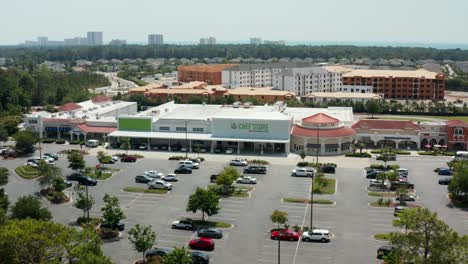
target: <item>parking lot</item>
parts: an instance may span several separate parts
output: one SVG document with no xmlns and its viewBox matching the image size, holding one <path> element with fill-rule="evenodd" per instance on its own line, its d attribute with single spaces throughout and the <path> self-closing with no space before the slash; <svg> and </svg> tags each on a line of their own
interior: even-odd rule
<svg viewBox="0 0 468 264">
<path fill-rule="evenodd" d="M 192 174 L 179 175 L 180 181 L 173 184 L 173 190 L 166 194 L 144 194 L 124 192 L 122 188 L 130 186 L 146 186 L 134 182 L 135 176 L 148 170 L 156 170 L 166 173 L 172 172 L 178 162 L 152 156 L 133 163 L 118 163 L 108 166 L 121 169 L 110 178 L 89 189 L 96 202 L 90 214 L 94 216 L 101 216 L 102 197 L 107 193 L 118 197 L 126 216 L 126 228 L 119 241 L 104 243 L 104 251 L 116 263 L 129 263 L 141 256 L 130 247 L 127 231 L 136 224 L 151 225 L 157 236 L 156 246 L 161 247 L 186 246 L 189 240 L 197 235 L 193 231 L 175 230 L 171 228 L 171 222 L 184 217 L 201 218 L 201 214 L 194 214 L 185 211 L 188 196 L 195 191 L 196 187 L 209 185 L 209 175 L 217 173 L 235 156 L 227 155 L 203 162 L 198 170 L 194 170 Z M 367 197 L 368 179 L 365 178 L 363 168 L 347 167 L 338 162 L 337 173 L 326 175 L 337 180 L 337 192 L 333 195 L 314 195 L 314 199 L 327 199 L 335 201 L 336 205 L 313 205 L 313 227 L 331 230 L 334 237 L 330 243 L 292 242 L 281 241 L 281 262 L 294 264 L 311 263 L 380 263 L 375 259 L 377 246 L 387 243 L 373 240 L 373 234 L 398 230 L 392 227 L 393 208 L 371 208 L 368 203 L 378 198 Z M 216 250 L 210 252 L 212 263 L 277 263 L 277 241 L 271 240 L 269 230 L 275 227 L 269 217 L 274 209 L 288 212 L 289 226 L 309 226 L 311 205 L 281 202 L 285 197 L 308 198 L 311 185 L 311 178 L 298 178 L 289 176 L 297 160 L 291 160 L 289 165 L 285 162 L 270 164 L 267 175 L 256 175 L 258 182 L 249 198 L 222 198 L 220 204 L 221 209 L 218 215 L 208 217 L 208 220 L 227 222 L 233 224 L 232 228 L 224 229 L 224 237 L 216 241 Z M 462 233 L 468 233 L 468 211 L 447 207 L 446 186 L 437 185 L 437 174 L 431 171 L 437 167 L 443 166 L 448 159 L 425 157 L 399 157 L 397 162 L 402 167 L 409 169 L 409 180 L 415 184 L 418 198 L 416 202 L 434 211 L 453 228 Z M 8 193 L 13 201 L 20 196 L 37 192 L 39 188 L 36 183 L 13 176 L 6 188 Z M 47 204 L 54 216 L 54 220 L 67 225 L 83 214 L 70 203 L 62 205 Z M 2 162 L 11 169 L 24 163 L 24 158 Z M 62 168 L 65 175 L 71 172 L 67 167 L 66 157 L 61 157 L 57 164 Z M 97 164 L 95 155 L 86 155 L 87 166 L 93 166 Z M 54 152 L 65 146 L 47 145 L 48 151 Z M 343 158 L 343 164 L 349 164 L 349 158 Z M 320 162 L 326 162 L 328 158 L 320 158 Z M 368 163 L 380 163 L 372 159 Z"/>
</svg>

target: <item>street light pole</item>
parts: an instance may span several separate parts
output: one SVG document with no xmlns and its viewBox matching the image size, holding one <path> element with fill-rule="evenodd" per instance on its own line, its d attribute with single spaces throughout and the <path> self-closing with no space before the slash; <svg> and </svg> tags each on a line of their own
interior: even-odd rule
<svg viewBox="0 0 468 264">
<path fill-rule="evenodd" d="M 309 232 L 312 232 L 313 230 L 313 201 L 314 183 L 314 179 L 319 172 L 318 159 L 320 145 L 319 144 L 319 127 L 317 123 L 316 146 L 316 174 L 315 172 L 311 179 L 311 190 L 310 205 L 311 209 L 310 218 L 310 225 Z"/>
<path fill-rule="evenodd" d="M 188 127 L 188 122 L 186 119 L 185 124 L 185 141 L 186 155 L 185 155 L 187 159 L 188 157 L 188 133 L 187 135 L 188 131 L 187 133 Z"/>
<path fill-rule="evenodd" d="M 88 187 L 87 185 L 85 186 L 86 192 L 86 199 L 87 211 L 86 209 L 87 213 L 87 222 L 88 224 L 90 219 L 89 212 L 89 200 L 88 191 Z"/>
</svg>

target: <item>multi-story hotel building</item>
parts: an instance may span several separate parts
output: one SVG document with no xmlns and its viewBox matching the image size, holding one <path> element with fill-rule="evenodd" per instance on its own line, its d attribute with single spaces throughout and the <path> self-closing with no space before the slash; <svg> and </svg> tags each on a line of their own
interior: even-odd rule
<svg viewBox="0 0 468 264">
<path fill-rule="evenodd" d="M 222 84 L 222 71 L 227 68 L 236 66 L 238 64 L 214 64 L 210 65 L 205 65 L 183 66 L 178 66 L 178 81 L 183 82 L 188 82 L 197 81 L 204 82 L 211 85 L 218 85 Z"/>
</svg>

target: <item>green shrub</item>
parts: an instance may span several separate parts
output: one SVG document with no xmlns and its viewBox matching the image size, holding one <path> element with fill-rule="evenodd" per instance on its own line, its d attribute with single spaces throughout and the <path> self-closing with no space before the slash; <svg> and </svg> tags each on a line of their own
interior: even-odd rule
<svg viewBox="0 0 468 264">
<path fill-rule="evenodd" d="M 454 156 L 455 154 L 455 152 L 443 152 L 427 151 L 422 151 L 418 152 L 419 155 L 423 155 L 436 156 Z"/>
<path fill-rule="evenodd" d="M 102 239 L 110 239 L 118 237 L 119 234 L 118 230 L 114 230 L 106 228 L 100 228 L 99 231 L 99 235 L 101 238 Z"/>
<path fill-rule="evenodd" d="M 356 152 L 354 153 L 348 153 L 344 156 L 349 157 L 353 157 L 368 158 L 372 157 L 373 156 L 369 153 L 365 152 L 362 153 Z"/>
<path fill-rule="evenodd" d="M 298 168 L 299 167 L 315 167 L 332 166 L 336 168 L 337 166 L 337 164 L 335 163 L 318 163 L 318 165 L 317 166 L 315 162 L 308 162 L 306 161 L 302 162 L 303 161 L 297 163 Z"/>
<path fill-rule="evenodd" d="M 171 160 L 185 160 L 185 156 L 172 156 L 167 159 Z"/>
<path fill-rule="evenodd" d="M 385 169 L 385 168 L 384 164 L 371 164 L 370 167 L 372 169 L 383 169 L 381 170 Z M 389 169 L 396 170 L 396 169 L 400 168 L 400 166 L 396 164 L 390 164 L 392 165 L 387 165 L 387 169 Z"/>
<path fill-rule="evenodd" d="M 57 144 L 64 144 L 66 141 L 63 139 L 56 139 L 55 142 Z"/>
<path fill-rule="evenodd" d="M 248 160 L 246 161 L 250 164 L 255 164 L 268 165 L 271 163 L 265 160 L 255 159 L 252 160 Z"/>
<path fill-rule="evenodd" d="M 23 165 L 25 166 L 20 166 L 15 169 L 15 172 L 21 177 L 27 179 L 34 179 L 38 177 L 39 177 L 39 171 L 35 168 L 31 166 Z"/>
<path fill-rule="evenodd" d="M 53 143 L 57 140 L 56 139 L 48 138 L 44 138 L 46 139 L 42 139 L 42 143 Z"/>
<path fill-rule="evenodd" d="M 77 145 L 81 142 L 77 140 L 73 140 L 68 142 L 70 143 L 68 144 L 73 145 Z"/>
</svg>

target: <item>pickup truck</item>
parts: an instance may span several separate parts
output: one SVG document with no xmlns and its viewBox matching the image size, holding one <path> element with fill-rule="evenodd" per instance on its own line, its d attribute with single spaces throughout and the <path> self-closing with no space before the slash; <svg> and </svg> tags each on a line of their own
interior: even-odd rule
<svg viewBox="0 0 468 264">
<path fill-rule="evenodd" d="M 296 177 L 313 177 L 315 173 L 315 169 L 311 168 L 296 168 L 291 171 L 291 176 Z"/>
</svg>

